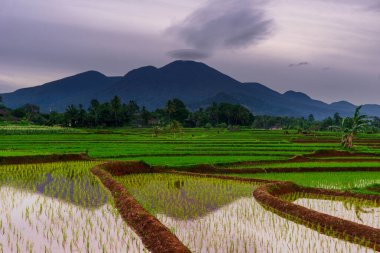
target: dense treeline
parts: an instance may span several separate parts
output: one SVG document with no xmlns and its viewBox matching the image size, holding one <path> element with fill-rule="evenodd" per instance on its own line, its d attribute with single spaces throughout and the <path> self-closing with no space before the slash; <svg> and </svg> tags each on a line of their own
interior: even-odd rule
<svg viewBox="0 0 380 253">
<path fill-rule="evenodd" d="M 188 110 L 185 104 L 179 99 L 168 100 L 165 106 L 154 111 L 149 111 L 145 107 L 141 107 L 133 101 L 124 104 L 119 97 L 115 96 L 111 101 L 102 103 L 95 99 L 90 102 L 90 106 L 86 108 L 82 105 L 69 105 L 66 109 L 64 113 L 53 112 L 47 113 L 42 113 L 36 105 L 28 104 L 13 110 L 6 108 L 2 103 L 0 97 L 0 120 L 14 121 L 25 120 L 36 124 L 53 126 L 58 125 L 69 127 L 119 127 L 124 126 L 143 127 L 166 126 L 174 122 L 184 127 L 222 127 L 245 126 L 257 129 L 294 129 L 302 131 L 334 130 L 335 126 L 340 126 L 342 119 L 338 112 L 322 121 L 315 120 L 313 114 L 306 118 L 284 117 L 277 116 L 253 115 L 245 106 L 226 103 L 214 103 L 210 106 L 193 111 Z M 367 131 L 374 132 L 380 128 L 380 118 L 374 117 Z"/>
</svg>

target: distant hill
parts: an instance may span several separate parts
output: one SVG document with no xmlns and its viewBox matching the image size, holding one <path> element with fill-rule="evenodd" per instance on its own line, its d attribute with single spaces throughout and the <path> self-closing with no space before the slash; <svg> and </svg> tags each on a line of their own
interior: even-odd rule
<svg viewBox="0 0 380 253">
<path fill-rule="evenodd" d="M 214 69 L 203 63 L 191 61 L 175 61 L 167 65 L 160 68 L 150 66 L 142 67 L 131 71 L 122 77 L 108 77 L 96 71 L 89 71 L 39 86 L 21 89 L 11 93 L 2 94 L 4 102 L 7 106 L 14 108 L 27 103 L 38 104 L 43 111 L 55 110 L 62 111 L 70 104 L 81 104 L 88 106 L 91 99 L 95 98 L 101 101 L 107 101 L 117 94 L 125 102 L 133 100 L 151 110 L 164 106 L 166 101 L 173 98 L 178 98 L 182 100 L 192 109 L 218 102 L 238 103 L 247 107 L 255 114 L 263 114 L 283 116 L 307 117 L 311 113 L 318 119 L 331 116 L 337 111 L 343 116 L 352 115 L 355 105 L 344 101 L 329 104 L 313 99 L 301 92 L 289 91 L 282 94 L 258 83 L 242 83 Z M 363 105 L 363 113 L 374 116 L 380 116 L 380 105 Z"/>
<path fill-rule="evenodd" d="M 91 99 L 96 97 L 98 98 L 99 91 L 105 89 L 113 83 L 119 81 L 122 77 L 108 77 L 96 71 L 89 71 L 38 86 L 20 89 L 14 92 L 0 95 L 3 97 L 5 105 L 11 108 L 15 108 L 28 103 L 39 105 L 42 111 L 51 111 L 49 110 L 61 111 L 65 110 L 66 106 L 72 104 L 78 104 L 80 103 L 88 105 Z"/>
</svg>

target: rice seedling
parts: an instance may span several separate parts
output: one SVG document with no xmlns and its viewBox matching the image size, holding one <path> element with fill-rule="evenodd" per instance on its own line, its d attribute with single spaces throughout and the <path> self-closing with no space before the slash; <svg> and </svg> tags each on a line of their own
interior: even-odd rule
<svg viewBox="0 0 380 253">
<path fill-rule="evenodd" d="M 0 243 L 2 252 L 146 252 L 145 248 L 140 239 L 121 218 L 114 206 L 110 193 L 104 189 L 95 177 L 90 174 L 89 169 L 97 162 L 71 162 L 67 163 L 36 164 L 24 165 L 8 165 L 0 166 Z"/>
<path fill-rule="evenodd" d="M 302 193 L 296 192 L 297 193 L 287 194 L 280 197 L 283 198 L 294 203 L 319 212 L 327 214 L 347 220 L 366 225 L 372 227 L 376 228 L 380 228 L 380 204 L 373 201 L 361 199 L 346 198 L 333 196 L 329 196 L 309 194 Z"/>
<path fill-rule="evenodd" d="M 356 172 L 314 172 L 300 173 L 296 172 L 290 173 L 269 173 L 247 174 L 231 174 L 234 176 L 246 178 L 250 178 L 265 179 L 273 180 L 290 181 L 303 186 L 339 190 L 348 190 L 357 191 L 361 189 L 365 188 L 371 185 L 380 184 L 380 172 L 368 172 L 364 171 L 360 172 Z"/>
<path fill-rule="evenodd" d="M 375 252 L 371 249 L 321 234 L 317 231 L 298 224 L 288 219 L 283 218 L 264 208 L 252 198 L 252 192 L 257 185 L 217 179 L 203 178 L 165 174 L 141 174 L 117 177 L 135 197 L 143 206 L 153 214 L 165 225 L 187 246 L 194 252 Z"/>
<path fill-rule="evenodd" d="M 0 135 L 18 135 L 39 134 L 57 134 L 76 133 L 80 133 L 81 131 L 76 129 L 60 127 L 61 126 L 48 126 L 28 125 L 0 125 Z"/>
</svg>

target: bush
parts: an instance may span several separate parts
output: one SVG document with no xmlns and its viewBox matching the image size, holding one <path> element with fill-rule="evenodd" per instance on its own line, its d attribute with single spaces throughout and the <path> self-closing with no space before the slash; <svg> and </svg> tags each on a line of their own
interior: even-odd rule
<svg viewBox="0 0 380 253">
<path fill-rule="evenodd" d="M 221 123 L 216 126 L 219 128 L 227 128 L 227 124 L 225 123 Z"/>
<path fill-rule="evenodd" d="M 211 123 L 207 123 L 204 127 L 206 129 L 211 129 L 212 127 Z"/>
</svg>

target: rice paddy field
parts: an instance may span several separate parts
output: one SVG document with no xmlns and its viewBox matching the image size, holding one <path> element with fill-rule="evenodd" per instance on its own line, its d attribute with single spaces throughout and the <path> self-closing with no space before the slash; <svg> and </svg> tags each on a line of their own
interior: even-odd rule
<svg viewBox="0 0 380 253">
<path fill-rule="evenodd" d="M 355 199 L 344 197 L 324 196 L 296 193 L 284 194 L 280 199 L 301 207 L 368 227 L 380 238 L 380 202 L 376 200 L 380 193 L 380 134 L 361 134 L 354 141 L 354 150 L 342 150 L 340 146 L 340 134 L 333 132 L 321 132 L 305 135 L 292 132 L 243 129 L 239 131 L 228 131 L 224 129 L 185 129 L 182 134 L 161 133 L 158 137 L 153 136 L 151 129 L 67 129 L 58 127 L 0 126 L 0 253 L 15 252 L 159 252 L 146 243 L 146 239 L 126 216 L 117 194 L 92 173 L 91 169 L 102 164 L 118 161 L 143 161 L 154 173 L 136 169 L 132 173 L 112 174 L 112 179 L 130 194 L 133 199 L 172 234 L 191 252 L 374 252 L 380 249 L 369 242 L 368 238 L 353 239 L 336 236 L 333 231 L 324 233 L 315 227 L 303 224 L 291 217 L 282 215 L 253 197 L 253 192 L 269 182 L 290 181 L 300 186 L 347 192 L 360 195 Z M 46 155 L 85 154 L 87 159 L 80 161 L 16 162 L 29 157 L 48 156 Z M 360 199 L 361 194 L 373 197 Z"/>
<path fill-rule="evenodd" d="M 25 165 L 0 165 L 0 252 L 144 252 L 148 252 L 145 248 L 140 239 L 121 218 L 116 209 L 110 194 L 89 171 L 90 167 L 96 165 L 96 162 L 70 162 L 64 163 L 29 164 Z"/>
</svg>

